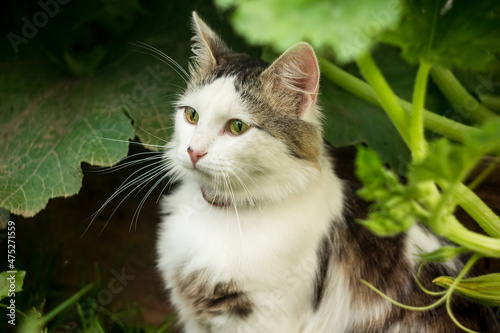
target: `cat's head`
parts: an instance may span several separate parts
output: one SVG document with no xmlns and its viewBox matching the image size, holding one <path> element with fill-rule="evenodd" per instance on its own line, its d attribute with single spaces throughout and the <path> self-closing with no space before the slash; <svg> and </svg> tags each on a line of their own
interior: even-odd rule
<svg viewBox="0 0 500 333">
<path fill-rule="evenodd" d="M 245 55 L 234 52 L 193 12 L 193 26 L 195 33 L 193 40 L 194 57 L 190 69 L 190 80 L 186 90 L 177 100 L 175 118 L 175 131 L 166 153 L 176 172 L 198 183 L 206 200 L 216 205 L 253 205 L 257 203 L 284 200 L 291 194 L 302 189 L 315 177 L 319 176 L 322 139 L 320 120 L 321 114 L 316 103 L 319 83 L 319 67 L 314 51 L 308 43 L 299 43 L 291 47 L 270 65 Z"/>
</svg>

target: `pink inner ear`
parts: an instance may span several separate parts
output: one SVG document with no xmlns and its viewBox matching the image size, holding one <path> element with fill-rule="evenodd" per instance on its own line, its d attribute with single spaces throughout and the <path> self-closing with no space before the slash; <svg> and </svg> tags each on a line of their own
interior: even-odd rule
<svg viewBox="0 0 500 333">
<path fill-rule="evenodd" d="M 288 83 L 302 92 L 303 92 L 303 97 L 301 105 L 299 107 L 298 114 L 303 115 L 306 110 L 315 102 L 319 87 L 319 68 L 317 60 L 313 50 L 309 44 L 301 43 L 288 51 L 287 52 L 283 60 L 289 64 L 288 70 L 294 71 L 286 74 L 289 76 Z"/>
<path fill-rule="evenodd" d="M 304 116 L 304 113 L 314 104 L 317 97 L 320 76 L 318 63 L 313 49 L 309 44 L 302 42 L 293 46 L 286 51 L 262 73 L 264 80 L 270 82 L 267 89 L 277 97 L 276 101 L 283 110 L 288 110 L 300 117 Z"/>
<path fill-rule="evenodd" d="M 315 96 L 311 96 L 314 100 L 318 91 L 319 84 L 318 86 L 319 77 L 318 64 L 315 56 L 312 50 L 308 45 L 306 46 L 301 45 L 300 48 L 295 51 L 298 54 L 295 54 L 294 60 L 296 67 L 302 75 L 299 76 L 297 88 Z"/>
</svg>

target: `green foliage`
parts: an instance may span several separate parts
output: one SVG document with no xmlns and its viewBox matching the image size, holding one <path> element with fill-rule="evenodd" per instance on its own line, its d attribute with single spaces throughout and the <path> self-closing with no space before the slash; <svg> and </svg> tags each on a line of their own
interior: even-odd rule
<svg viewBox="0 0 500 333">
<path fill-rule="evenodd" d="M 434 251 L 427 253 L 421 253 L 417 254 L 420 260 L 426 263 L 441 263 L 446 262 L 452 260 L 457 256 L 468 251 L 465 247 L 448 246 L 444 246 Z"/>
<path fill-rule="evenodd" d="M 45 207 L 50 198 L 73 195 L 79 191 L 82 179 L 81 162 L 99 166 L 112 166 L 125 157 L 128 151 L 128 140 L 136 136 L 151 149 L 158 149 L 168 140 L 168 118 L 169 102 L 180 89 L 182 78 L 152 51 L 126 42 L 138 40 L 161 49 L 174 45 L 184 46 L 179 57 L 185 62 L 189 52 L 190 31 L 185 24 L 191 10 L 185 6 L 159 1 L 150 1 L 140 4 L 135 0 L 120 2 L 109 0 L 95 0 L 84 2 L 72 2 L 61 6 L 48 25 L 40 27 L 36 37 L 18 45 L 14 45 L 5 38 L 0 45 L 0 98 L 2 102 L 0 109 L 0 207 L 18 215 L 32 216 Z M 22 37 L 22 15 L 31 18 L 33 13 L 41 10 L 36 0 L 25 7 L 15 4 L 2 23 Z M 178 26 L 182 27 L 182 33 L 167 34 Z M 177 16 L 181 9 L 186 17 Z"/>
<path fill-rule="evenodd" d="M 481 131 L 471 133 L 465 137 L 464 144 L 460 144 L 454 143 L 444 138 L 434 141 L 431 145 L 431 151 L 423 161 L 413 165 L 409 175 L 412 181 L 417 182 L 430 181 L 434 180 L 444 188 L 461 181 L 468 175 L 484 155 L 490 153 L 496 153 L 500 151 L 500 119 L 493 119 L 481 127 Z"/>
<path fill-rule="evenodd" d="M 16 293 L 22 291 L 23 284 L 26 273 L 26 271 L 16 271 L 16 273 L 10 273 L 9 271 L 0 272 L 0 300 L 9 296 L 12 292 Z M 12 284 L 14 284 L 16 288 L 11 289 Z"/>
<path fill-rule="evenodd" d="M 372 46 L 379 35 L 387 28 L 395 28 L 401 16 L 401 7 L 397 1 L 375 0 L 352 1 L 346 0 L 329 1 L 313 0 L 261 0 L 251 1 L 229 0 L 219 0 L 215 1 L 223 8 L 235 7 L 232 21 L 236 31 L 245 36 L 250 43 L 257 44 L 270 44 L 277 50 L 282 52 L 293 44 L 300 41 L 307 41 L 317 48 L 321 48 L 327 46 L 333 48 L 339 61 L 344 63 L 355 59 Z"/>
<path fill-rule="evenodd" d="M 51 197 L 75 195 L 81 186 L 82 173 L 80 169 L 80 162 L 104 166 L 113 165 L 126 155 L 128 149 L 126 140 L 133 138 L 133 129 L 128 118 L 118 109 L 108 108 L 113 101 L 112 86 L 106 85 L 104 80 L 83 79 L 78 81 L 65 77 L 55 66 L 48 61 L 43 63 L 28 63 L 12 62 L 0 76 L 0 86 L 10 88 L 0 90 L 0 98 L 4 101 L 0 115 L 0 121 L 4 126 L 1 134 L 3 138 L 0 148 L 0 205 L 16 214 L 32 216 L 44 207 Z M 107 141 L 102 138 L 113 138 L 126 141 L 121 143 Z"/>
<path fill-rule="evenodd" d="M 363 142 L 370 142 L 370 147 L 379 153 L 382 160 L 388 163 L 399 172 L 404 171 L 405 164 L 410 158 L 408 149 L 402 140 L 397 135 L 397 131 L 385 113 L 382 112 L 378 107 L 360 99 L 345 91 L 325 80 L 322 84 L 320 95 L 321 103 L 323 107 L 323 112 L 326 117 L 325 123 L 329 125 L 325 129 L 325 139 L 332 144 L 336 146 L 341 146 L 354 145 Z"/>
<path fill-rule="evenodd" d="M 369 201 L 374 201 L 374 204 L 370 206 L 370 211 L 367 219 L 361 222 L 372 230 L 376 234 L 384 236 L 390 236 L 402 232 L 407 231 L 411 226 L 420 217 L 419 214 L 418 204 L 415 199 L 415 191 L 400 182 L 397 175 L 392 171 L 385 168 L 382 162 L 376 153 L 360 146 L 358 150 L 356 161 L 356 173 L 358 178 L 365 186 L 357 193 L 363 198 Z"/>
<path fill-rule="evenodd" d="M 376 153 L 363 147 L 359 147 L 356 162 L 356 175 L 365 186 L 357 193 L 363 198 L 372 202 L 367 220 L 362 222 L 374 232 L 380 235 L 388 236 L 406 231 L 416 221 L 424 222 L 440 234 L 446 232 L 442 227 L 453 214 L 456 204 L 452 198 L 452 194 L 485 154 L 492 152 L 498 152 L 500 147 L 500 120 L 495 119 L 480 127 L 481 131 L 471 133 L 465 137 L 464 145 L 456 143 L 444 138 L 433 141 L 430 145 L 429 151 L 423 160 L 411 164 L 406 175 L 407 183 L 402 183 L 399 178 L 393 171 L 386 168 Z M 442 188 L 443 192 L 440 196 L 431 185 L 435 182 Z"/>
<path fill-rule="evenodd" d="M 479 1 L 475 2 L 471 1 L 421 0 L 406 0 L 402 2 L 404 9 L 403 18 L 397 29 L 388 31 L 383 35 L 382 40 L 401 47 L 403 57 L 412 63 L 417 63 L 422 59 L 434 64 L 449 67 L 456 66 L 463 69 L 485 70 L 487 63 L 494 59 L 494 54 L 500 51 L 500 16 L 499 18 L 500 3 L 495 0 Z"/>
<path fill-rule="evenodd" d="M 64 317 L 63 313 L 69 311 L 78 317 L 70 319 L 69 323 L 77 325 L 76 327 L 66 324 L 65 330 L 72 330 L 87 333 L 91 333 L 98 332 L 103 333 L 116 331 L 108 327 L 114 327 L 124 333 L 167 333 L 172 332 L 171 326 L 175 323 L 175 315 L 167 315 L 163 324 L 159 327 L 145 326 L 141 327 L 132 322 L 124 323 L 124 318 L 129 320 L 137 316 L 141 317 L 142 313 L 135 303 L 132 307 L 116 313 L 113 313 L 103 307 L 96 302 L 86 305 L 92 308 L 83 308 L 81 299 L 84 295 L 97 292 L 95 286 L 89 284 L 45 314 L 35 309 L 28 315 L 23 316 L 20 326 L 19 332 L 26 333 L 30 333 L 49 332 L 48 323 L 56 317 L 60 316 Z M 99 310 L 99 314 L 92 313 L 89 317 L 90 312 L 97 309 Z"/>
<path fill-rule="evenodd" d="M 481 276 L 460 280 L 455 287 L 454 292 L 459 295 L 475 302 L 494 307 L 500 307 L 500 273 L 494 273 Z M 446 289 L 450 288 L 455 280 L 455 278 L 446 276 L 438 277 L 432 282 Z"/>
</svg>

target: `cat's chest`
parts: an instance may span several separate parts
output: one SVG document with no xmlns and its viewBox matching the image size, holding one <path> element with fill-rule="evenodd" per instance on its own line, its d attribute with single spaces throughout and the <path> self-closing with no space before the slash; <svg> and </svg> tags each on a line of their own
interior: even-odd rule
<svg viewBox="0 0 500 333">
<path fill-rule="evenodd" d="M 166 200 L 165 205 L 169 215 L 165 217 L 160 234 L 160 258 L 170 267 L 182 266 L 186 272 L 209 268 L 215 274 L 228 277 L 243 276 L 247 279 L 255 275 L 262 279 L 272 271 L 286 272 L 291 264 L 303 257 L 314 257 L 316 249 L 314 245 L 319 242 L 331 224 L 333 218 L 331 210 L 322 208 L 313 198 L 293 198 L 283 205 L 270 205 L 252 209 L 239 209 L 235 207 L 221 208 L 212 206 L 204 201 L 199 191 L 188 184 L 182 187 L 174 194 Z"/>
<path fill-rule="evenodd" d="M 257 332 L 294 332 L 306 322 L 314 303 L 321 245 L 335 223 L 341 223 L 343 201 L 341 184 L 328 173 L 324 178 L 319 180 L 306 191 L 300 193 L 279 204 L 266 204 L 250 209 L 244 209 L 232 206 L 226 208 L 214 207 L 206 202 L 196 184 L 185 182 L 171 195 L 164 199 L 163 205 L 166 215 L 161 225 L 158 243 L 158 266 L 168 287 L 172 293 L 172 300 L 180 310 L 195 319 L 217 328 L 217 332 L 233 332 L 245 326 Z M 220 328 L 217 323 L 224 323 Z"/>
</svg>

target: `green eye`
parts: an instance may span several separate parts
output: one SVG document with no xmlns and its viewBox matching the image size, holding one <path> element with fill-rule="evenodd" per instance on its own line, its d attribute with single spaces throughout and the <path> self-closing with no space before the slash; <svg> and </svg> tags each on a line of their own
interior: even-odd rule
<svg viewBox="0 0 500 333">
<path fill-rule="evenodd" d="M 248 130 L 249 126 L 250 125 L 248 125 L 242 121 L 237 119 L 236 119 L 229 121 L 229 129 L 232 134 L 237 136 L 242 134 L 246 131 Z"/>
<path fill-rule="evenodd" d="M 184 108 L 185 110 L 185 116 L 187 121 L 192 124 L 197 124 L 199 119 L 199 115 L 195 109 L 191 107 L 188 106 Z"/>
</svg>

